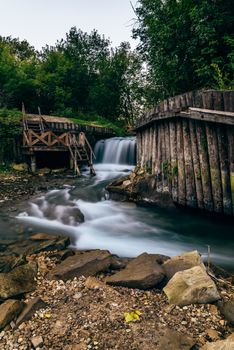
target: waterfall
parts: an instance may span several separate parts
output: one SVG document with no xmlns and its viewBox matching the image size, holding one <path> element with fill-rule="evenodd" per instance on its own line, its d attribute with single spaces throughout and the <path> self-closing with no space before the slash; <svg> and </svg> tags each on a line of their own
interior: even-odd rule
<svg viewBox="0 0 234 350">
<path fill-rule="evenodd" d="M 102 140 L 98 141 L 95 146 L 94 152 L 96 156 L 96 162 L 99 163 L 114 164 L 131 165 L 135 165 L 136 161 L 136 142 L 135 137 L 115 137 L 110 139 Z"/>
</svg>

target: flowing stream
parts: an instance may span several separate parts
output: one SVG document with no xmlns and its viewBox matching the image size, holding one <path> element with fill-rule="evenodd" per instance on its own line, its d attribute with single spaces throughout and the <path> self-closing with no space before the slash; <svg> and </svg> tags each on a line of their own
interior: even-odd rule
<svg viewBox="0 0 234 350">
<path fill-rule="evenodd" d="M 77 180 L 77 186 L 71 187 L 64 183 L 64 189 L 51 191 L 27 204 L 25 211 L 19 214 L 16 218 L 28 229 L 39 230 L 43 232 L 69 235 L 72 239 L 72 245 L 78 249 L 92 249 L 96 248 L 107 249 L 120 256 L 132 257 L 144 252 L 165 254 L 171 256 L 187 251 L 198 249 L 206 258 L 207 245 L 211 245 L 211 261 L 234 271 L 234 262 L 233 253 L 234 249 L 233 236 L 233 223 L 207 218 L 195 213 L 189 213 L 181 209 L 169 210 L 154 208 L 139 207 L 132 203 L 110 201 L 105 186 L 114 178 L 123 176 L 134 168 L 135 158 L 135 138 L 113 138 L 104 141 L 100 141 L 96 144 L 95 151 L 97 162 L 94 166 L 98 176 L 91 178 L 87 173 Z M 79 209 L 84 214 L 85 222 L 78 225 Z"/>
</svg>

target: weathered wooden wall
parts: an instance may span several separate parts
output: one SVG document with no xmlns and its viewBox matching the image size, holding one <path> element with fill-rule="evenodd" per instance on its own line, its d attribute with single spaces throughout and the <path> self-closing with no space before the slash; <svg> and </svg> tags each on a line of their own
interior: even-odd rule
<svg viewBox="0 0 234 350">
<path fill-rule="evenodd" d="M 189 111 L 190 106 L 204 109 L 234 112 L 234 91 L 210 91 L 208 92 L 193 92 L 166 100 L 149 113 L 136 125 L 137 139 L 137 161 L 139 166 L 143 167 L 150 173 L 155 175 L 156 185 L 156 192 L 170 192 L 174 201 L 184 206 L 202 209 L 212 212 L 229 215 L 234 215 L 234 113 L 227 113 L 227 120 L 224 112 L 215 119 L 216 111 L 208 113 L 208 117 L 204 120 L 204 114 L 198 111 L 198 115 L 194 117 Z M 170 101 L 175 107 L 169 109 Z M 188 101 L 188 95 L 191 101 L 186 104 L 182 101 Z M 194 100 L 199 97 L 199 103 Z"/>
</svg>

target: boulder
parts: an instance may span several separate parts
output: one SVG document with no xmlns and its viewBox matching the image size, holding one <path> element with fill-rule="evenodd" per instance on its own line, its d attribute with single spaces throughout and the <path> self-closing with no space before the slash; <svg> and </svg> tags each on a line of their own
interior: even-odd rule
<svg viewBox="0 0 234 350">
<path fill-rule="evenodd" d="M 110 267 L 112 259 L 112 255 L 108 251 L 100 250 L 92 250 L 94 251 L 82 252 L 78 252 L 73 256 L 67 258 L 60 264 L 53 269 L 47 276 L 47 278 L 52 279 L 61 279 L 65 281 L 72 278 L 82 276 L 88 277 L 89 276 L 93 276 L 102 271 L 106 270 Z"/>
<path fill-rule="evenodd" d="M 12 321 L 21 311 L 24 306 L 24 303 L 18 300 L 13 300 L 9 299 L 2 304 L 0 306 L 0 330 L 2 329 Z"/>
<path fill-rule="evenodd" d="M 189 269 L 195 266 L 200 266 L 205 272 L 206 270 L 205 266 L 203 263 L 200 254 L 196 251 L 191 251 L 193 252 L 188 252 L 183 254 L 179 256 L 172 257 L 171 259 L 166 261 L 163 265 L 166 275 L 169 280 L 173 277 L 176 272 L 182 271 L 188 269 Z"/>
<path fill-rule="evenodd" d="M 220 299 L 220 297 L 215 284 L 212 280 L 207 274 L 202 267 L 198 266 L 189 269 L 178 272 L 174 275 L 163 290 L 167 296 L 170 304 L 174 304 L 182 306 L 199 303 L 203 304 L 210 303 L 214 302 Z"/>
<path fill-rule="evenodd" d="M 178 332 L 170 329 L 169 328 L 161 338 L 160 338 L 158 346 L 158 350 L 189 350 L 194 346 L 196 342 L 191 336 L 184 334 Z"/>
<path fill-rule="evenodd" d="M 4 255 L 0 256 L 0 272 L 8 272 L 15 268 L 16 267 L 25 264 L 25 258 L 23 255 L 17 256 L 15 254 L 12 254 L 8 255 Z"/>
<path fill-rule="evenodd" d="M 227 339 L 215 342 L 207 343 L 199 349 L 202 350 L 233 350 L 234 348 L 234 333 L 227 338 Z"/>
<path fill-rule="evenodd" d="M 226 320 L 231 323 L 234 324 L 234 300 L 227 300 L 225 301 L 219 301 L 217 305 L 218 305 L 219 310 Z"/>
<path fill-rule="evenodd" d="M 27 264 L 14 268 L 10 273 L 0 273 L 0 298 L 5 299 L 35 290 L 36 286 L 36 282 L 35 280 L 37 273 L 37 268 L 36 264 Z"/>
<path fill-rule="evenodd" d="M 120 286 L 131 288 L 136 288 L 145 290 L 146 289 L 154 287 L 158 284 L 164 279 L 165 275 L 162 267 L 158 264 L 157 259 L 158 255 L 144 253 L 129 262 L 126 268 L 115 274 L 107 278 L 106 277 L 106 282 L 111 285 Z"/>
<path fill-rule="evenodd" d="M 36 311 L 40 309 L 45 308 L 48 306 L 43 300 L 38 297 L 35 297 L 27 303 L 22 311 L 16 321 L 16 325 L 18 326 L 23 322 L 28 321 L 33 316 Z"/>
</svg>

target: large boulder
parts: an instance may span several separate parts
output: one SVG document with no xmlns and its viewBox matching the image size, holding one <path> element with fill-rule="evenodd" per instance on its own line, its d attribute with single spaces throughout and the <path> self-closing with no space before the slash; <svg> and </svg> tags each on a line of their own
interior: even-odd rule
<svg viewBox="0 0 234 350">
<path fill-rule="evenodd" d="M 36 282 L 35 280 L 37 273 L 37 268 L 36 264 L 27 264 L 14 268 L 10 273 L 0 273 L 0 298 L 5 299 L 35 290 L 36 286 Z"/>
<path fill-rule="evenodd" d="M 202 346 L 200 350 L 233 350 L 234 348 L 234 333 L 227 338 L 227 339 L 215 342 L 209 343 L 207 343 L 203 346 Z"/>
<path fill-rule="evenodd" d="M 159 339 L 158 350 L 189 350 L 194 346 L 196 342 L 191 336 L 184 334 L 178 332 L 170 329 L 167 329 L 164 335 Z"/>
<path fill-rule="evenodd" d="M 1 304 L 0 307 L 0 330 L 2 329 L 12 321 L 21 311 L 24 306 L 24 303 L 18 300 L 10 300 L 10 299 Z"/>
<path fill-rule="evenodd" d="M 78 252 L 73 256 L 67 258 L 60 264 L 53 269 L 47 276 L 47 278 L 52 279 L 56 279 L 60 280 L 61 279 L 65 281 L 72 278 L 82 276 L 86 277 L 95 275 L 99 272 L 107 270 L 110 266 L 112 261 L 112 255 L 108 251 L 100 250 L 92 250 L 94 251 L 82 252 Z"/>
<path fill-rule="evenodd" d="M 221 313 L 227 321 L 233 324 L 234 324 L 234 300 L 223 300 L 218 302 L 218 307 Z"/>
<path fill-rule="evenodd" d="M 162 268 L 157 261 L 158 259 L 158 255 L 144 253 L 129 262 L 126 268 L 115 274 L 107 278 L 106 277 L 106 282 L 111 285 L 120 286 L 131 288 L 138 288 L 143 290 L 154 287 L 158 284 L 163 280 L 165 276 L 164 272 Z"/>
<path fill-rule="evenodd" d="M 215 302 L 220 299 L 220 297 L 215 284 L 212 280 L 207 274 L 201 266 L 197 266 L 183 271 L 181 271 L 176 273 L 168 283 L 164 289 L 163 289 L 169 300 L 169 304 L 175 304 L 181 306 L 198 303 L 202 304 Z"/>
<path fill-rule="evenodd" d="M 199 266 L 205 271 L 206 270 L 201 258 L 200 254 L 196 251 L 191 251 L 193 252 L 188 252 L 178 256 L 172 257 L 171 259 L 166 261 L 163 265 L 167 278 L 170 279 L 174 276 L 175 273 L 181 271 L 192 268 L 192 267 Z"/>
</svg>

